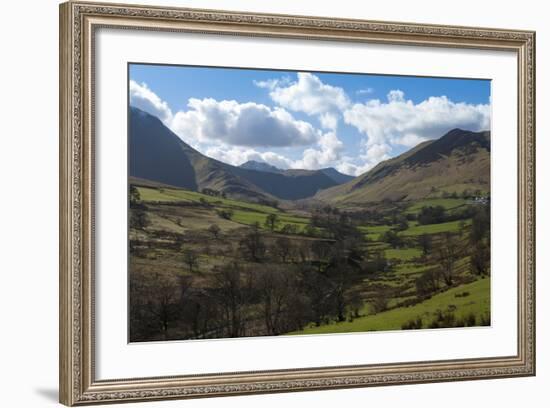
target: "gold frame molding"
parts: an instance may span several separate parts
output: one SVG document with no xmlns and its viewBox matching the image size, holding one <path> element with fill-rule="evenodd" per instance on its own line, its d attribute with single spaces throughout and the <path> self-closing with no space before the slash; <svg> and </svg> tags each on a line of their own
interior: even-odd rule
<svg viewBox="0 0 550 408">
<path fill-rule="evenodd" d="M 526 31 L 296 16 L 242 13 L 238 12 L 78 2 L 60 4 L 60 402 L 70 406 L 97 403 L 123 402 L 355 387 L 477 379 L 530 376 L 535 374 L 535 32 Z M 518 70 L 518 347 L 516 355 L 490 358 L 316 368 L 238 373 L 147 378 L 96 380 L 94 373 L 94 225 L 94 187 L 93 166 L 94 120 L 93 65 L 94 33 L 99 27 L 225 34 L 231 35 L 369 42 L 404 45 L 417 45 L 511 51 L 517 54 Z"/>
</svg>

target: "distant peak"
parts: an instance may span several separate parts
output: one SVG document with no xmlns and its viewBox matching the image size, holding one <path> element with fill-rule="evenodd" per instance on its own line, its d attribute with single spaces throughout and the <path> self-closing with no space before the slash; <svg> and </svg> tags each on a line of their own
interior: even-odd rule
<svg viewBox="0 0 550 408">
<path fill-rule="evenodd" d="M 269 164 L 263 161 L 251 160 L 249 160 L 242 164 L 243 165 L 251 164 L 254 165 L 269 165 Z"/>
<path fill-rule="evenodd" d="M 353 179 L 355 177 L 350 175 L 339 172 L 339 171 L 332 167 L 329 167 L 325 168 L 318 170 L 323 173 L 332 179 L 339 184 L 341 184 L 349 181 Z"/>
<path fill-rule="evenodd" d="M 460 128 L 454 128 L 447 132 L 447 134 L 462 133 L 469 132 L 471 132 Z"/>
<path fill-rule="evenodd" d="M 447 138 L 449 137 L 453 137 L 465 135 L 477 135 L 489 132 L 487 131 L 475 131 L 467 130 L 459 128 L 455 128 L 450 130 L 441 137 L 441 139 Z"/>
<path fill-rule="evenodd" d="M 261 171 L 274 173 L 278 173 L 282 171 L 282 170 L 274 166 L 262 161 L 250 160 L 240 165 L 239 167 L 242 168 L 250 170 Z"/>
</svg>

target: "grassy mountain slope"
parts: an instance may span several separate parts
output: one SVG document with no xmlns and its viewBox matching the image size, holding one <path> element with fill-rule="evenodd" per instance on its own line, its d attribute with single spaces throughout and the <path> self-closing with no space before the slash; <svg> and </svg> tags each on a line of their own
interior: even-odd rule
<svg viewBox="0 0 550 408">
<path fill-rule="evenodd" d="M 472 132 L 455 129 L 436 140 L 424 142 L 399 156 L 380 163 L 371 170 L 347 183 L 321 191 L 315 198 L 325 202 L 347 204 L 381 201 L 386 199 L 393 200 L 412 200 L 441 195 L 444 192 L 450 193 L 455 192 L 460 193 L 466 189 L 487 192 L 490 187 L 490 132 Z"/>
</svg>

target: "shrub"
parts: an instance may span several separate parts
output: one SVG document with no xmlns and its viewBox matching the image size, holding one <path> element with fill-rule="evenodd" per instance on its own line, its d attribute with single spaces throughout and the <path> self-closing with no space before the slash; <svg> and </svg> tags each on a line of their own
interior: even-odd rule
<svg viewBox="0 0 550 408">
<path fill-rule="evenodd" d="M 387 310 L 388 306 L 389 297 L 387 292 L 385 291 L 379 291 L 374 297 L 371 303 L 372 311 L 376 314 Z"/>
<path fill-rule="evenodd" d="M 440 223 L 445 221 L 445 208 L 442 206 L 426 206 L 422 207 L 418 215 L 418 220 L 419 224 L 433 224 Z"/>
<path fill-rule="evenodd" d="M 429 324 L 428 328 L 443 328 L 456 327 L 456 317 L 454 312 L 437 310 L 435 319 Z"/>
<path fill-rule="evenodd" d="M 423 324 L 422 320 L 420 316 L 419 315 L 416 319 L 412 319 L 402 325 L 401 328 L 404 330 L 410 330 L 421 329 Z"/>
<path fill-rule="evenodd" d="M 464 321 L 465 324 L 463 325 L 466 327 L 471 327 L 476 326 L 476 317 L 474 313 L 471 313 L 467 315 Z"/>
<path fill-rule="evenodd" d="M 437 269 L 433 269 L 425 272 L 419 277 L 415 281 L 417 297 L 422 298 L 426 298 L 430 296 L 435 292 L 439 290 L 440 284 L 440 271 Z"/>
<path fill-rule="evenodd" d="M 390 231 L 385 232 L 382 237 L 382 241 L 383 241 L 389 244 L 394 248 L 398 248 L 402 246 L 403 246 L 403 241 L 402 237 L 398 235 L 395 231 L 391 230 L 388 230 Z"/>
<path fill-rule="evenodd" d="M 208 232 L 215 238 L 213 239 L 218 239 L 220 235 L 221 231 L 220 227 L 218 225 L 214 224 L 213 224 L 208 228 Z"/>
<path fill-rule="evenodd" d="M 297 234 L 298 230 L 298 227 L 294 224 L 286 224 L 281 228 L 280 232 L 284 234 L 292 235 Z"/>
<path fill-rule="evenodd" d="M 490 313 L 486 313 L 480 317 L 480 326 L 490 326 L 491 324 L 491 318 Z"/>
<path fill-rule="evenodd" d="M 221 209 L 216 211 L 218 212 L 217 213 L 221 218 L 229 220 L 233 217 L 233 211 L 228 209 L 229 210 L 225 210 Z"/>
<path fill-rule="evenodd" d="M 368 260 L 364 262 L 364 270 L 368 273 L 374 273 L 383 272 L 387 270 L 389 265 L 387 260 L 384 255 L 383 252 L 379 252 L 372 260 Z"/>
<path fill-rule="evenodd" d="M 132 228 L 144 230 L 151 223 L 148 216 L 145 211 L 139 210 L 132 210 L 130 214 L 130 227 Z"/>
</svg>

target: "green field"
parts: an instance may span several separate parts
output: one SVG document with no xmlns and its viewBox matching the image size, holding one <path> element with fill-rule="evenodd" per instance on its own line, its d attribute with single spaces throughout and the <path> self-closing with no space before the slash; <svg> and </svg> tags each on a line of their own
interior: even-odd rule
<svg viewBox="0 0 550 408">
<path fill-rule="evenodd" d="M 267 213 L 252 211 L 240 210 L 235 210 L 233 215 L 231 219 L 235 222 L 248 225 L 251 225 L 257 222 L 263 227 L 266 219 L 268 215 Z M 287 224 L 291 224 L 297 226 L 299 230 L 303 229 L 308 223 L 308 219 L 290 215 L 279 212 L 277 213 L 279 222 L 278 229 L 280 229 L 283 225 Z"/>
<path fill-rule="evenodd" d="M 385 312 L 358 318 L 351 322 L 334 323 L 315 327 L 308 327 L 302 331 L 290 333 L 291 335 L 300 334 L 320 334 L 388 330 L 400 330 L 403 324 L 420 316 L 424 322 L 423 329 L 434 317 L 437 310 L 444 311 L 452 309 L 458 318 L 465 318 L 468 314 L 473 313 L 479 319 L 490 312 L 490 278 L 485 278 L 447 291 L 433 296 L 432 298 L 413 306 L 396 308 Z M 470 295 L 455 297 L 466 292 Z"/>
<path fill-rule="evenodd" d="M 410 227 L 406 230 L 400 232 L 401 235 L 406 236 L 416 236 L 424 234 L 437 234 L 447 232 L 459 232 L 461 224 L 464 223 L 465 227 L 471 225 L 471 220 L 466 220 L 462 221 L 453 221 L 444 223 L 436 224 L 417 225 Z"/>
<path fill-rule="evenodd" d="M 197 192 L 180 189 L 174 189 L 164 188 L 160 189 L 144 187 L 137 187 L 142 200 L 146 202 L 154 201 L 163 202 L 181 202 L 200 203 L 202 199 L 209 203 L 226 207 L 231 207 L 240 208 L 267 213 L 279 213 L 280 210 L 270 206 L 224 198 L 211 196 Z"/>
<path fill-rule="evenodd" d="M 179 202 L 200 204 L 202 202 L 206 202 L 219 209 L 228 209 L 234 211 L 231 220 L 239 224 L 251 225 L 257 222 L 263 227 L 268 214 L 277 214 L 279 223 L 278 226 L 280 228 L 286 224 L 291 224 L 296 226 L 300 232 L 309 222 L 308 218 L 286 213 L 276 208 L 264 205 L 218 197 L 214 197 L 201 193 L 177 189 L 160 189 L 144 187 L 137 187 L 143 202 L 162 202 L 175 203 Z"/>
<path fill-rule="evenodd" d="M 414 258 L 419 257 L 423 252 L 418 248 L 406 248 L 404 249 L 386 249 L 385 254 L 386 258 L 390 259 L 410 260 Z"/>
<path fill-rule="evenodd" d="M 390 225 L 379 225 L 375 226 L 359 226 L 358 228 L 369 240 L 376 241 L 380 240 L 382 235 L 386 232 L 390 230 L 391 230 L 392 226 Z"/>
</svg>

